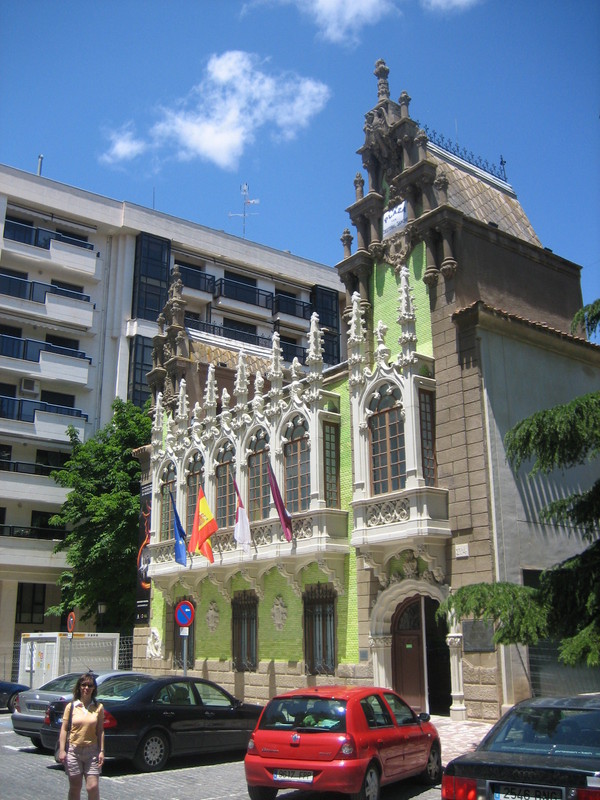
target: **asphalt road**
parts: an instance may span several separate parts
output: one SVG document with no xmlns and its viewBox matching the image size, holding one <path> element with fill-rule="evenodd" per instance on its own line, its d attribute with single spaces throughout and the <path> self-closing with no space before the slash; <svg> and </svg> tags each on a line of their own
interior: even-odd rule
<svg viewBox="0 0 600 800">
<path fill-rule="evenodd" d="M 171 760 L 164 771 L 157 773 L 137 773 L 129 762 L 107 761 L 100 782 L 100 800 L 248 800 L 243 765 L 243 752 L 224 756 L 210 756 Z M 68 790 L 68 782 L 62 766 L 56 764 L 52 755 L 36 750 L 26 738 L 14 734 L 9 714 L 4 710 L 0 714 L 0 800 L 65 800 Z M 440 800 L 440 787 L 426 788 L 416 782 L 408 781 L 383 788 L 380 800 Z M 321 795 L 292 791 L 281 791 L 277 800 L 343 800 L 343 795 Z M 80 800 L 87 800 L 84 788 Z"/>
</svg>

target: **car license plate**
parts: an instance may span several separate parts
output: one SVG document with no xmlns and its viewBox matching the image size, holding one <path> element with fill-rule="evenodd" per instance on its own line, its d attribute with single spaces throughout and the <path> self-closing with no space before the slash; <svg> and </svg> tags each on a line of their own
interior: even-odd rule
<svg viewBox="0 0 600 800">
<path fill-rule="evenodd" d="M 273 774 L 273 779 L 276 781 L 292 781 L 304 783 L 312 783 L 313 779 L 313 773 L 309 771 L 292 770 L 278 769 Z"/>
<path fill-rule="evenodd" d="M 498 785 L 494 787 L 493 800 L 564 800 L 564 792 L 561 787 L 541 786 L 507 785 Z"/>
<path fill-rule="evenodd" d="M 35 711 L 45 711 L 47 707 L 47 704 L 43 703 L 29 703 L 28 706 L 28 710 Z"/>
</svg>

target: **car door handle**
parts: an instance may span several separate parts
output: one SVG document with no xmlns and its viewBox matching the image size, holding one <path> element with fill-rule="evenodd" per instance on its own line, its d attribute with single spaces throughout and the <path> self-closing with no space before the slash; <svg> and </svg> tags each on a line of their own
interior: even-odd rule
<svg viewBox="0 0 600 800">
<path fill-rule="evenodd" d="M 215 717 L 215 713 L 210 711 L 206 711 L 204 716 L 206 717 L 213 718 Z"/>
<path fill-rule="evenodd" d="M 171 717 L 175 716 L 175 712 L 165 711 L 163 712 L 163 716 L 167 717 Z"/>
</svg>

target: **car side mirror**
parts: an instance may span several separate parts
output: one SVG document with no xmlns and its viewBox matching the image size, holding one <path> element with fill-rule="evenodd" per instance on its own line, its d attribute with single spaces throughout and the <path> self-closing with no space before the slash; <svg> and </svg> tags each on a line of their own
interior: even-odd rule
<svg viewBox="0 0 600 800">
<path fill-rule="evenodd" d="M 430 720 L 430 714 L 426 712 L 423 712 L 419 713 L 418 717 L 421 722 L 429 722 Z"/>
</svg>

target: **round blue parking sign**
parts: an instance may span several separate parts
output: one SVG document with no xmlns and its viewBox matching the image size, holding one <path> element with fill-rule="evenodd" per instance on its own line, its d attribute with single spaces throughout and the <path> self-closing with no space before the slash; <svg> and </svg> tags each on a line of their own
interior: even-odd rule
<svg viewBox="0 0 600 800">
<path fill-rule="evenodd" d="M 194 617 L 194 606 L 188 601 L 183 600 L 178 603 L 175 609 L 175 620 L 180 627 L 189 627 L 193 623 Z"/>
</svg>

